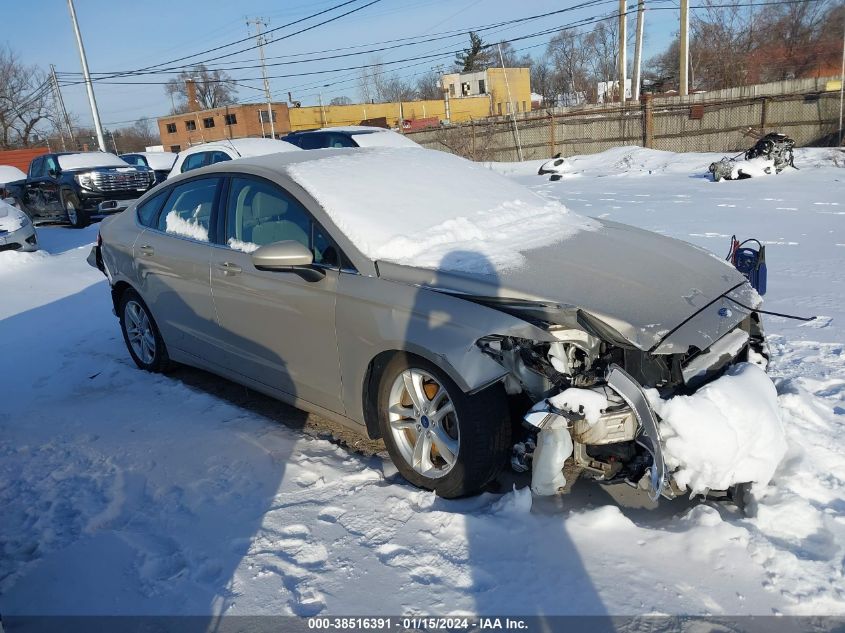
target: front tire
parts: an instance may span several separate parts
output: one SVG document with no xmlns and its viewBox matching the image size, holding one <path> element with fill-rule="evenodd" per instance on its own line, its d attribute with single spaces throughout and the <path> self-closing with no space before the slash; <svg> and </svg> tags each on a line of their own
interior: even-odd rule
<svg viewBox="0 0 845 633">
<path fill-rule="evenodd" d="M 65 205 L 67 220 L 72 227 L 78 229 L 86 227 L 90 224 L 90 219 L 88 213 L 83 208 L 76 197 L 77 196 L 70 195 L 65 198 Z"/>
<path fill-rule="evenodd" d="M 119 315 L 122 334 L 128 350 L 133 360 L 140 369 L 152 372 L 163 372 L 168 369 L 170 362 L 165 345 L 158 328 L 148 308 L 139 295 L 133 290 L 126 290 L 121 296 L 119 304 Z"/>
<path fill-rule="evenodd" d="M 511 429 L 506 396 L 501 385 L 497 384 L 472 395 L 465 394 L 449 376 L 435 365 L 421 358 L 403 353 L 395 356 L 384 369 L 378 389 L 379 426 L 388 452 L 401 475 L 415 486 L 434 491 L 444 498 L 454 498 L 478 493 L 496 476 L 504 464 L 510 449 Z"/>
</svg>

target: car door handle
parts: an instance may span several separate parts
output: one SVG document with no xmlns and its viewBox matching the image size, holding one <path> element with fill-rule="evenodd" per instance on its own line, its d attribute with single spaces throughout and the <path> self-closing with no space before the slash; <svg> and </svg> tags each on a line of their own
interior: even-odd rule
<svg viewBox="0 0 845 633">
<path fill-rule="evenodd" d="M 149 245 L 143 245 L 139 247 L 140 253 L 144 256 L 149 257 L 154 255 L 155 251 L 153 247 Z"/>
<path fill-rule="evenodd" d="M 242 273 L 242 268 L 234 263 L 228 262 L 223 262 L 216 265 L 219 270 L 223 271 L 224 275 L 234 275 Z"/>
</svg>

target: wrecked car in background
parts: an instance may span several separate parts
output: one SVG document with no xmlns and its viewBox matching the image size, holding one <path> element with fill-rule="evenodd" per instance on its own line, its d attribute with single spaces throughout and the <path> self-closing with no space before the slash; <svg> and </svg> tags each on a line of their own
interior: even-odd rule
<svg viewBox="0 0 845 633">
<path fill-rule="evenodd" d="M 715 182 L 723 180 L 737 180 L 779 173 L 788 167 L 795 167 L 793 151 L 795 141 L 786 135 L 779 133 L 769 133 L 758 140 L 752 148 L 733 157 L 725 157 L 709 166 L 709 170 Z M 741 155 L 744 160 L 738 160 Z"/>
<path fill-rule="evenodd" d="M 292 152 L 217 164 L 176 176 L 143 197 L 131 210 L 102 224 L 100 240 L 88 260 L 106 274 L 128 351 L 140 369 L 162 371 L 173 361 L 195 365 L 382 439 L 401 474 L 413 484 L 451 498 L 482 491 L 521 446 L 519 463 L 533 470 L 533 489 L 550 495 L 563 485 L 563 464 L 574 461 L 583 472 L 605 482 L 629 482 L 657 496 L 767 482 L 785 450 L 771 382 L 756 364 L 765 364 L 766 349 L 758 309 L 761 299 L 737 269 L 698 247 L 625 225 L 582 217 L 475 163 L 437 151 L 377 148 Z M 712 402 L 714 423 L 687 418 L 685 410 L 706 408 Z M 724 392 L 754 393 L 728 410 L 719 404 Z"/>
</svg>

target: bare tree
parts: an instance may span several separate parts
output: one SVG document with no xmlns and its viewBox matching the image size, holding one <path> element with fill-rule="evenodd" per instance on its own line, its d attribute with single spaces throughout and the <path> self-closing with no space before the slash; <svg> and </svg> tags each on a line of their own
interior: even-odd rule
<svg viewBox="0 0 845 633">
<path fill-rule="evenodd" d="M 546 55 L 552 66 L 552 70 L 547 89 L 551 92 L 555 101 L 559 95 L 562 105 L 576 105 L 584 101 L 591 92 L 591 87 L 597 78 L 591 76 L 588 61 L 588 51 L 584 43 L 584 34 L 579 31 L 569 29 L 561 31 L 551 39 L 547 48 Z M 604 76 L 598 80 L 607 80 Z"/>
<path fill-rule="evenodd" d="M 352 104 L 352 99 L 346 96 L 338 96 L 330 99 L 329 105 L 347 105 Z"/>
<path fill-rule="evenodd" d="M 419 77 L 416 83 L 416 91 L 420 99 L 431 100 L 440 100 L 443 96 L 441 78 L 440 74 L 432 70 Z"/>
<path fill-rule="evenodd" d="M 35 141 L 39 126 L 50 125 L 53 116 L 51 87 L 47 75 L 36 66 L 23 65 L 13 51 L 8 48 L 0 48 L 0 147 L 5 148 L 28 146 Z"/>
<path fill-rule="evenodd" d="M 377 58 L 372 60 L 371 64 L 360 71 L 358 80 L 360 96 L 364 102 L 392 102 L 412 100 L 417 96 L 415 88 L 408 82 L 395 74 L 388 74 L 380 60 Z"/>
<path fill-rule="evenodd" d="M 203 64 L 199 64 L 189 71 L 182 72 L 175 78 L 168 81 L 165 86 L 165 91 L 168 96 L 176 97 L 179 101 L 174 104 L 173 113 L 183 113 L 188 111 L 188 99 L 186 82 L 192 79 L 195 83 L 198 103 L 201 109 L 211 109 L 234 103 L 237 93 L 236 84 L 226 72 L 219 70 L 210 70 Z"/>
</svg>

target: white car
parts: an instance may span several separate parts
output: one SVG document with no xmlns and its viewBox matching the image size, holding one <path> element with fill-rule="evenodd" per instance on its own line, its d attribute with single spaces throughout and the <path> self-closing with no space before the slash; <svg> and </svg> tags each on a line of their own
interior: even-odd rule
<svg viewBox="0 0 845 633">
<path fill-rule="evenodd" d="M 220 162 L 246 157 L 250 157 L 294 151 L 300 151 L 300 148 L 281 140 L 262 138 L 240 138 L 242 139 L 221 140 L 194 146 L 179 153 L 168 177 L 173 177 L 179 174 Z"/>
<path fill-rule="evenodd" d="M 0 252 L 10 250 L 29 252 L 38 250 L 37 236 L 33 225 L 29 217 L 20 209 L 0 200 Z"/>
</svg>

